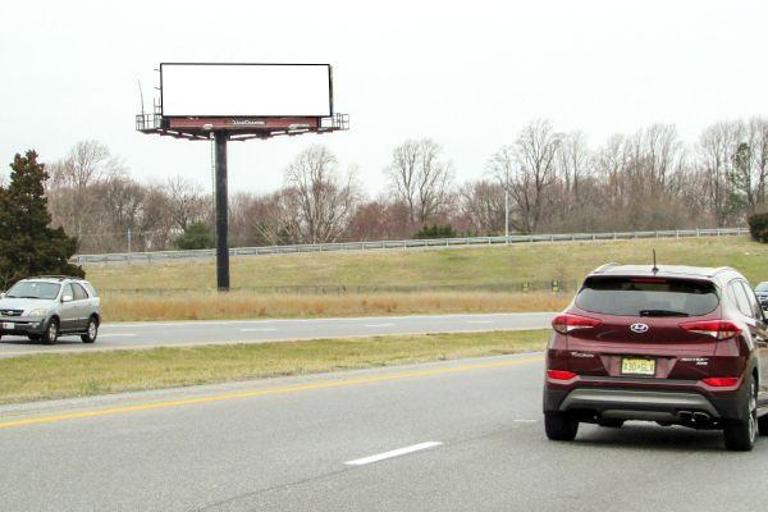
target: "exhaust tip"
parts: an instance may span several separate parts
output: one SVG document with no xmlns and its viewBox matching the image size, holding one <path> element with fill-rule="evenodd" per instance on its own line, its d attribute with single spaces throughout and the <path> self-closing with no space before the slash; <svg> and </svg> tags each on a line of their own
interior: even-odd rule
<svg viewBox="0 0 768 512">
<path fill-rule="evenodd" d="M 693 413 L 693 418 L 695 422 L 700 423 L 706 423 L 710 422 L 711 418 L 709 414 L 702 412 L 697 412 Z"/>
</svg>

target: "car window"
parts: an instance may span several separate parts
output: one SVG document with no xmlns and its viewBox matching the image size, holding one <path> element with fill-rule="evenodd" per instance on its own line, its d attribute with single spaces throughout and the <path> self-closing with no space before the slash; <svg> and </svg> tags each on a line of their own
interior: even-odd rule
<svg viewBox="0 0 768 512">
<path fill-rule="evenodd" d="M 747 316 L 753 317 L 753 315 L 747 298 L 742 287 L 738 281 L 732 281 L 729 285 L 729 289 L 731 293 L 732 298 L 736 304 L 741 313 Z"/>
<path fill-rule="evenodd" d="M 756 292 L 768 292 L 768 282 L 760 282 L 755 289 Z"/>
<path fill-rule="evenodd" d="M 751 316 L 757 319 L 762 319 L 762 312 L 754 293 L 747 283 L 742 280 L 740 283 L 745 295 L 746 295 L 750 308 Z"/>
<path fill-rule="evenodd" d="M 75 283 L 72 284 L 72 285 L 74 293 L 74 300 L 83 300 L 88 298 L 88 296 L 84 289 L 79 284 Z"/>
<path fill-rule="evenodd" d="M 55 283 L 36 281 L 20 281 L 11 288 L 6 295 L 8 298 L 22 298 L 37 299 L 52 300 L 57 297 L 61 286 Z"/>
<path fill-rule="evenodd" d="M 67 296 L 74 297 L 73 292 L 71 284 L 66 284 L 68 285 L 65 285 L 62 295 L 63 298 L 63 296 Z"/>
<path fill-rule="evenodd" d="M 673 278 L 638 277 L 594 276 L 587 279 L 576 297 L 576 305 L 583 310 L 597 313 L 620 316 L 700 316 L 711 312 L 720 304 L 714 283 L 709 281 Z"/>
<path fill-rule="evenodd" d="M 98 297 L 98 294 L 96 290 L 91 283 L 87 282 L 84 282 L 83 285 L 89 293 L 90 297 Z"/>
</svg>

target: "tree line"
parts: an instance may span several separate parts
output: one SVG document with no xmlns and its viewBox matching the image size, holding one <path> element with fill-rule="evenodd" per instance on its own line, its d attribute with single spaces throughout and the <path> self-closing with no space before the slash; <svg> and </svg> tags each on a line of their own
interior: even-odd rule
<svg viewBox="0 0 768 512">
<path fill-rule="evenodd" d="M 655 124 L 630 135 L 616 134 L 598 147 L 588 147 L 583 132 L 560 132 L 548 120 L 533 120 L 483 162 L 484 172 L 480 179 L 458 182 L 453 163 L 438 142 L 428 138 L 406 140 L 392 150 L 391 160 L 384 170 L 388 188 L 373 196 L 365 194 L 355 167 L 345 169 L 327 146 L 314 145 L 299 153 L 284 169 L 282 187 L 269 193 L 235 193 L 230 200 L 230 238 L 232 246 L 244 246 L 412 238 L 416 233 L 449 232 L 464 235 L 499 235 L 505 232 L 505 213 L 508 209 L 510 231 L 522 233 L 675 229 L 744 225 L 747 216 L 766 209 L 768 170 L 768 119 L 756 119 L 719 122 L 704 129 L 695 143 L 682 142 L 674 125 Z M 169 249 L 212 244 L 212 196 L 195 182 L 181 176 L 156 183 L 143 183 L 132 177 L 123 163 L 98 141 L 84 141 L 75 145 L 67 156 L 49 164 L 46 191 L 53 224 L 78 240 L 80 252 L 128 251 L 129 240 L 133 251 Z"/>
</svg>

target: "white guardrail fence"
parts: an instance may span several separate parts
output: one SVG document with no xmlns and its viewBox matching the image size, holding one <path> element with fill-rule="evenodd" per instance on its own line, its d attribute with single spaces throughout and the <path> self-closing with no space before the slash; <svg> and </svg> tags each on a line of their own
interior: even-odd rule
<svg viewBox="0 0 768 512">
<path fill-rule="evenodd" d="M 508 244 L 547 242 L 617 240 L 636 239 L 710 237 L 744 235 L 749 234 L 748 228 L 710 228 L 704 229 L 649 231 L 586 233 L 552 234 L 511 235 L 507 238 L 503 236 L 426 239 L 371 241 L 251 247 L 230 248 L 230 256 L 247 256 L 304 253 L 344 251 L 363 251 L 387 249 L 408 249 L 474 246 L 488 246 Z M 139 263 L 163 262 L 180 259 L 197 259 L 214 258 L 216 249 L 203 249 L 201 250 L 184 250 L 98 254 L 87 254 L 72 256 L 71 261 L 77 264 L 134 262 Z"/>
</svg>

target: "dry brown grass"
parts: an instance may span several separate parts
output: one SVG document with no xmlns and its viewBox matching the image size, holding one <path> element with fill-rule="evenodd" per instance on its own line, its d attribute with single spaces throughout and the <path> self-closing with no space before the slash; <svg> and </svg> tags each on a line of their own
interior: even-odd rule
<svg viewBox="0 0 768 512">
<path fill-rule="evenodd" d="M 548 293 L 542 293 L 444 292 L 434 292 L 324 295 L 258 294 L 246 292 L 232 292 L 220 295 L 214 292 L 184 293 L 172 293 L 160 295 L 108 293 L 102 298 L 104 317 L 110 321 L 191 320 L 305 317 L 330 317 L 421 314 L 551 311 L 561 310 L 567 303 L 571 296 Z"/>
</svg>

